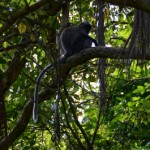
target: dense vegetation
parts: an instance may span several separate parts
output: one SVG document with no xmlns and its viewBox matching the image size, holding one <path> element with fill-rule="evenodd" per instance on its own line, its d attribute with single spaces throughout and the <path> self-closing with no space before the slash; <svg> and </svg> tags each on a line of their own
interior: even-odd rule
<svg viewBox="0 0 150 150">
<path fill-rule="evenodd" d="M 150 48 L 150 18 L 148 6 L 150 7 L 150 0 L 142 0 L 142 6 L 140 0 L 134 1 L 126 0 L 126 3 L 119 2 L 114 0 L 106 0 L 105 3 L 100 0 L 87 0 L 83 1 L 79 0 L 58 1 L 48 0 L 43 0 L 36 2 L 36 0 L 22 0 L 18 1 L 12 0 L 2 0 L 0 3 L 1 14 L 0 12 L 0 150 L 15 149 L 27 149 L 40 150 L 59 149 L 64 150 L 73 149 L 77 150 L 82 149 L 96 150 L 137 149 L 142 149 L 146 150 L 150 149 Z M 67 26 L 68 21 L 75 25 L 88 20 L 92 26 L 91 36 L 98 41 L 99 47 L 93 47 L 71 57 L 58 67 L 55 67 L 45 75 L 40 86 L 39 101 L 39 120 L 35 124 L 32 119 L 32 113 L 34 89 L 38 75 L 46 65 L 55 61 L 59 54 L 55 39 L 61 29 Z M 136 11 L 133 7 L 140 9 Z"/>
</svg>

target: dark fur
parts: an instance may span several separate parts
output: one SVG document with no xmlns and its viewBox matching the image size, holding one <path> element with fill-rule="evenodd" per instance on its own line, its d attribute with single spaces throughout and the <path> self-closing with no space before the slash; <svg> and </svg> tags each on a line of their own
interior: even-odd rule
<svg viewBox="0 0 150 150">
<path fill-rule="evenodd" d="M 83 22 L 85 23 L 82 23 L 77 26 L 75 26 L 69 27 L 63 30 L 61 36 L 60 34 L 61 44 L 61 50 L 60 50 L 62 55 L 64 55 L 66 57 L 72 56 L 72 55 L 77 53 L 84 49 L 88 48 L 92 46 L 92 42 L 93 44 L 94 42 L 95 46 L 98 46 L 97 41 L 92 38 L 88 35 L 91 29 L 91 25 L 87 22 Z"/>
</svg>

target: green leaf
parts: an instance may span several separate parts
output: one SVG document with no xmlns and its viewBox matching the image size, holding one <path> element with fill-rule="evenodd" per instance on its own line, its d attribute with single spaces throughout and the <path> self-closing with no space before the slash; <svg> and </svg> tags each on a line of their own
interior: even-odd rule
<svg viewBox="0 0 150 150">
<path fill-rule="evenodd" d="M 145 92 L 145 87 L 143 86 L 137 86 L 137 89 L 134 90 L 133 93 L 137 93 L 144 94 Z"/>
</svg>

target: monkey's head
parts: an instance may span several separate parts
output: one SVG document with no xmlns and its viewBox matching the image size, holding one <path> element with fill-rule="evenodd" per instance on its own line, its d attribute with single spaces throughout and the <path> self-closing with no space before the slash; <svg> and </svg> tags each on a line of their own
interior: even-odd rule
<svg viewBox="0 0 150 150">
<path fill-rule="evenodd" d="M 91 26 L 89 22 L 83 22 L 79 24 L 79 28 L 83 28 L 88 35 L 92 27 Z"/>
</svg>

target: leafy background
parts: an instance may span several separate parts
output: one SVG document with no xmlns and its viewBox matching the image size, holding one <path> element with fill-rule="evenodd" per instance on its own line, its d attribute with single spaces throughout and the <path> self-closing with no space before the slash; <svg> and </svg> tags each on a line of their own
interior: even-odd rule
<svg viewBox="0 0 150 150">
<path fill-rule="evenodd" d="M 39 105 L 39 119 L 37 123 L 34 123 L 31 117 L 29 123 L 27 119 L 21 122 L 21 125 L 27 124 L 26 128 L 15 132 L 15 128 L 22 116 L 23 110 L 28 103 L 32 101 L 36 79 L 43 68 L 48 64 L 53 62 L 58 57 L 58 53 L 55 41 L 56 34 L 59 30 L 62 16 L 62 12 L 58 10 L 62 7 L 62 2 L 56 5 L 52 2 L 46 5 L 17 18 L 16 21 L 1 34 L 0 45 L 0 78 L 2 82 L 1 87 L 1 95 L 5 94 L 4 99 L 7 117 L 7 133 L 12 133 L 10 149 L 37 149 L 41 150 L 54 149 L 91 149 L 87 146 L 91 144 L 93 149 L 150 149 L 150 81 L 150 64 L 148 60 L 120 59 L 119 54 L 117 59 L 107 59 L 107 66 L 105 72 L 106 81 L 105 82 L 106 89 L 105 106 L 101 107 L 100 102 L 100 81 L 98 68 L 100 64 L 97 57 L 85 63 L 72 68 L 61 88 L 61 98 L 59 106 L 60 140 L 56 137 L 56 124 L 55 120 L 56 100 L 56 95 L 49 97 L 45 96 Z M 128 39 L 133 29 L 134 9 L 127 7 L 120 7 L 105 3 L 104 17 L 105 45 L 109 47 L 123 47 L 125 43 Z M 90 35 L 97 40 L 96 31 L 97 23 L 95 17 L 96 10 L 95 1 L 89 0 L 83 1 L 77 0 L 70 2 L 69 13 L 69 21 L 75 25 L 81 22 L 87 20 L 91 23 L 93 28 Z M 4 23 L 9 23 L 10 18 L 24 8 L 35 4 L 36 0 L 27 0 L 21 1 L 9 0 L 0 2 L 1 13 L 0 14 L 0 26 L 2 30 Z M 56 81 L 57 72 L 55 68 L 45 75 L 39 90 L 44 91 L 49 85 Z M 32 116 L 31 106 L 30 111 L 26 111 L 26 116 Z M 98 128 L 95 138 L 94 135 L 95 129 L 98 124 Z M 1 145 L 5 136 L 1 134 Z M 1 126 L 1 132 L 5 129 Z M 100 122 L 98 123 L 98 117 Z"/>
</svg>

